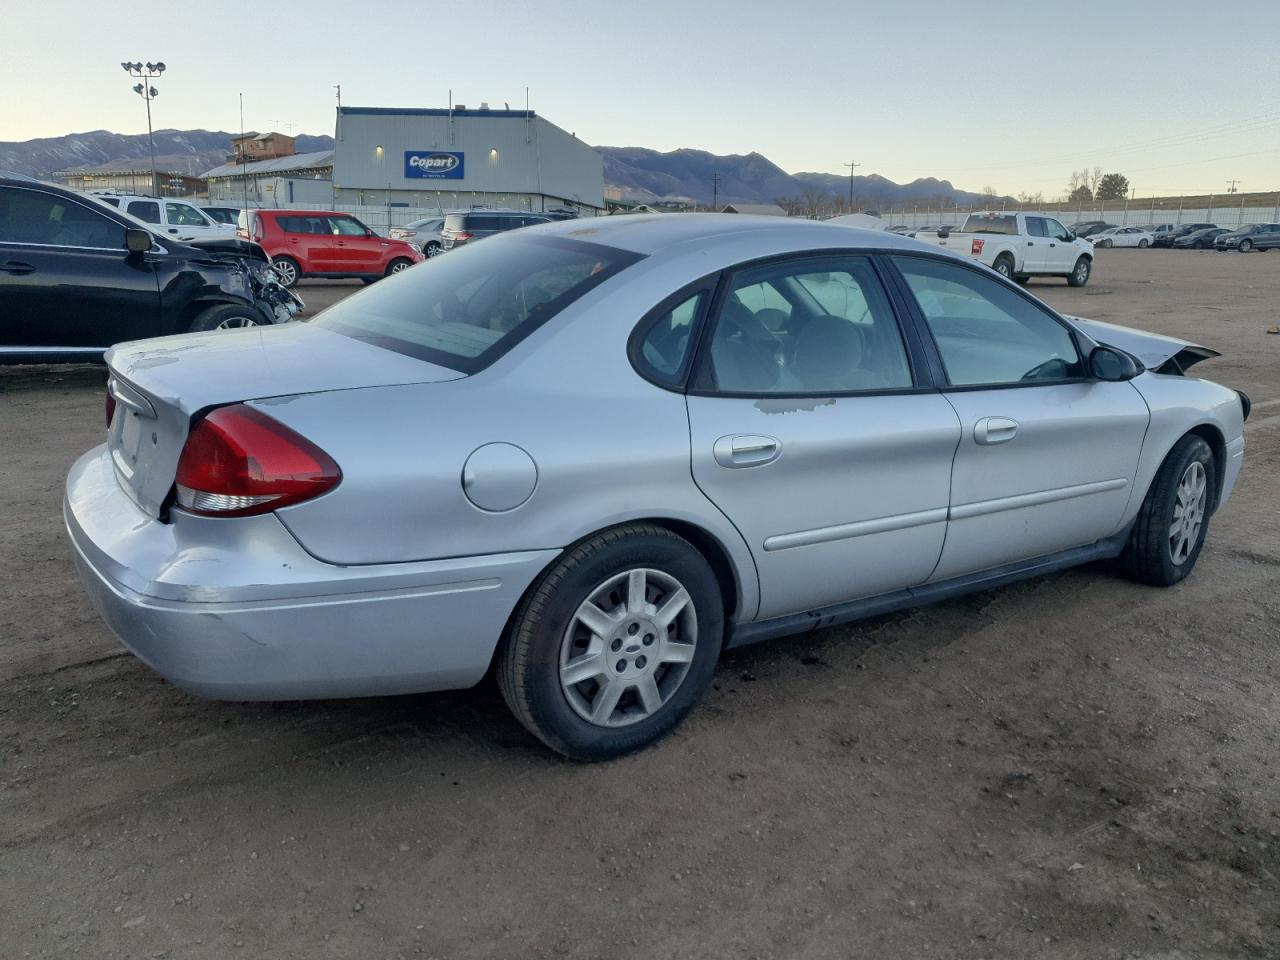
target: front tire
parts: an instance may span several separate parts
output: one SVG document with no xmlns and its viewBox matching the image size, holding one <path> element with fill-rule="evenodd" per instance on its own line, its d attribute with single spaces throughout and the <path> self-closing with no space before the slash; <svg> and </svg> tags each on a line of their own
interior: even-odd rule
<svg viewBox="0 0 1280 960">
<path fill-rule="evenodd" d="M 398 273 L 402 272 L 412 266 L 413 262 L 404 258 L 396 258 L 391 261 L 387 267 L 384 275 L 388 277 Z"/>
<path fill-rule="evenodd" d="M 280 284 L 286 288 L 293 288 L 301 278 L 301 271 L 299 263 L 291 257 L 285 256 L 272 258 L 272 266 L 275 271 Z"/>
<path fill-rule="evenodd" d="M 1088 257 L 1080 256 L 1077 260 L 1071 273 L 1067 278 L 1068 286 L 1077 287 L 1084 287 L 1088 282 L 1091 275 L 1091 262 Z"/>
<path fill-rule="evenodd" d="M 442 252 L 440 244 L 438 241 L 429 241 L 423 248 L 424 257 L 431 258 L 437 256 Z"/>
<path fill-rule="evenodd" d="M 1149 246 L 1149 242 L 1145 238 L 1139 240 L 1138 245 L 1139 248 L 1144 249 Z"/>
<path fill-rule="evenodd" d="M 1253 247 L 1252 240 L 1245 239 L 1240 241 L 1237 247 L 1237 251 L 1244 253 L 1251 251 Z"/>
<path fill-rule="evenodd" d="M 652 744 L 675 728 L 700 701 L 712 679 L 724 635 L 724 607 L 716 576 L 703 556 L 690 543 L 669 530 L 648 524 L 629 524 L 597 534 L 567 551 L 533 586 L 517 610 L 498 656 L 496 675 L 505 701 L 523 725 L 550 748 L 578 762 L 614 759 Z"/>
<path fill-rule="evenodd" d="M 254 309 L 236 304 L 225 304 L 209 308 L 196 316 L 188 328 L 188 332 L 204 332 L 218 330 L 236 329 L 263 325 L 263 319 Z"/>
<path fill-rule="evenodd" d="M 1196 563 L 1208 530 L 1210 511 L 1217 486 L 1217 465 L 1210 446 L 1198 435 L 1186 435 L 1176 444 L 1165 459 L 1141 507 L 1122 557 L 1122 562 L 1133 580 L 1155 586 L 1170 586 L 1185 578 Z"/>
<path fill-rule="evenodd" d="M 1110 239 L 1103 239 L 1098 245 L 1104 248 L 1112 248 L 1114 241 Z"/>
</svg>

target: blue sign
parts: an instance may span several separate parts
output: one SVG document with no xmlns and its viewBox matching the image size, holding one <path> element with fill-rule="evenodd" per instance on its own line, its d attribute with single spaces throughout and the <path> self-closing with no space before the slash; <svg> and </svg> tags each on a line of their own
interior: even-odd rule
<svg viewBox="0 0 1280 960">
<path fill-rule="evenodd" d="M 404 151 L 404 174 L 406 178 L 437 179 L 464 179 L 464 154 L 460 152 Z"/>
</svg>

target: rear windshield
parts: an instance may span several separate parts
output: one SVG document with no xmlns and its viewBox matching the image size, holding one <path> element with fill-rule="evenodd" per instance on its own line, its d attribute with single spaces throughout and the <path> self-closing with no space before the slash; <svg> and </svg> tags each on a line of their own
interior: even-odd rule
<svg viewBox="0 0 1280 960">
<path fill-rule="evenodd" d="M 1016 216 L 1010 215 L 986 214 L 976 214 L 968 216 L 960 233 L 978 233 L 1018 235 Z"/>
<path fill-rule="evenodd" d="M 468 373 L 483 369 L 569 304 L 640 257 L 636 254 L 605 246 L 556 238 L 523 238 L 509 234 L 490 242 L 468 245 L 414 267 L 334 305 L 310 321 L 314 324 L 371 344 Z"/>
</svg>

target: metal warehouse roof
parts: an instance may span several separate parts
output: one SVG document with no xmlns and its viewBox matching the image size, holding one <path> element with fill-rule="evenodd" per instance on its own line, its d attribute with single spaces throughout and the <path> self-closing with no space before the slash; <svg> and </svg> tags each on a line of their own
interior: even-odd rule
<svg viewBox="0 0 1280 960">
<path fill-rule="evenodd" d="M 335 150 L 326 150 L 246 163 L 226 163 L 200 175 L 200 179 L 208 180 L 235 176 L 285 172 L 295 170 L 328 167 L 333 166 Z"/>
<path fill-rule="evenodd" d="M 340 116 L 400 116 L 461 117 L 534 118 L 538 116 L 536 111 L 529 110 L 459 108 L 408 108 L 386 107 L 365 107 L 348 106 L 339 108 Z"/>
</svg>

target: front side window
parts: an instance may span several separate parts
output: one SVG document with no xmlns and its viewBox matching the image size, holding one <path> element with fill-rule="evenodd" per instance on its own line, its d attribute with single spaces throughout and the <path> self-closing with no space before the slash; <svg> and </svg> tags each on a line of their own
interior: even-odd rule
<svg viewBox="0 0 1280 960">
<path fill-rule="evenodd" d="M 126 212 L 135 217 L 149 224 L 161 224 L 159 204 L 157 201 L 142 201 L 136 200 L 129 203 Z"/>
<path fill-rule="evenodd" d="M 1046 236 L 1059 240 L 1066 240 L 1068 232 L 1059 221 L 1049 218 L 1043 220 Z"/>
<path fill-rule="evenodd" d="M 605 246 L 556 238 L 522 239 L 517 232 L 485 243 L 465 245 L 439 260 L 440 268 L 407 272 L 395 283 L 376 284 L 359 296 L 339 302 L 310 322 L 362 341 L 468 373 L 483 369 L 538 327 L 600 283 L 640 258 L 635 254 Z"/>
<path fill-rule="evenodd" d="M 192 226 L 210 226 L 209 221 L 194 208 L 186 204 L 169 202 L 165 204 L 167 220 L 171 225 Z"/>
<path fill-rule="evenodd" d="M 893 311 L 867 258 L 833 257 L 769 265 L 737 273 L 716 318 L 707 364 L 698 388 L 734 394 L 765 395 L 829 394 L 912 388 L 913 383 L 905 349 Z"/>
<path fill-rule="evenodd" d="M 333 234 L 338 236 L 365 237 L 370 232 L 359 221 L 351 217 L 329 217 Z"/>
<path fill-rule="evenodd" d="M 907 282 L 932 333 L 952 386 L 1029 384 L 1083 377 L 1083 366 L 1071 334 L 1064 325 L 1013 290 L 971 268 L 930 259 L 907 257 L 893 258 Z"/>
<path fill-rule="evenodd" d="M 125 244 L 125 227 L 69 199 L 35 190 L 0 188 L 0 242 L 29 243 L 47 245 L 112 249 L 123 251 Z"/>
</svg>

